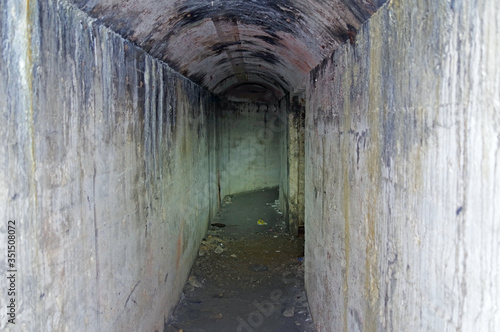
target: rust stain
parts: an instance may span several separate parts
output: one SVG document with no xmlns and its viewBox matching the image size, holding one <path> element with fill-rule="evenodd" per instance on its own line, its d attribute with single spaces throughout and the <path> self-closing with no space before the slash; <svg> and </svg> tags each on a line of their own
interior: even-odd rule
<svg viewBox="0 0 500 332">
<path fill-rule="evenodd" d="M 183 252 L 183 234 L 184 222 L 183 222 L 178 236 L 176 248 L 177 250 L 176 265 L 176 269 L 180 268 L 179 267 L 180 260 Z"/>
<path fill-rule="evenodd" d="M 366 219 L 367 235 L 366 233 L 365 272 L 365 282 L 364 286 L 368 304 L 366 315 L 366 320 L 365 325 L 366 331 L 376 331 L 377 321 L 377 313 L 379 298 L 379 292 L 378 261 L 378 255 L 376 243 L 376 214 L 373 212 L 376 211 L 376 203 L 374 198 L 369 201 L 368 213 Z"/>
<path fill-rule="evenodd" d="M 182 233 L 180 233 L 177 240 L 177 252 L 176 265 L 176 269 L 178 269 L 182 252 Z"/>
<path fill-rule="evenodd" d="M 343 323 L 344 331 L 348 331 L 349 293 L 350 243 L 350 206 L 351 194 L 349 177 L 350 173 L 349 166 L 350 165 L 349 160 L 350 153 L 349 148 L 348 138 L 344 138 L 343 146 L 341 152 L 341 157 L 343 184 L 342 188 L 343 190 L 343 201 L 342 201 L 344 220 L 344 239 L 345 261 L 345 274 L 343 277 Z M 348 132 L 350 129 L 350 118 L 349 114 L 350 108 L 350 100 L 346 99 L 344 106 L 344 116 L 343 127 L 344 132 Z"/>
<path fill-rule="evenodd" d="M 349 30 L 347 34 L 349 38 L 350 44 L 353 45 L 355 44 L 356 31 L 352 30 Z"/>
<path fill-rule="evenodd" d="M 371 190 L 366 193 L 368 205 L 365 220 L 366 233 L 365 238 L 365 278 L 364 291 L 368 306 L 367 305 L 366 320 L 364 326 L 367 331 L 376 331 L 378 315 L 378 309 L 380 302 L 379 286 L 380 280 L 378 269 L 377 227 L 378 205 L 379 197 L 381 197 L 380 188 L 381 157 L 380 120 L 381 114 L 380 103 L 380 94 L 376 83 L 379 80 L 382 61 L 380 49 L 380 44 L 370 48 L 370 59 L 371 63 L 369 77 L 370 82 L 376 82 L 370 85 L 369 94 L 369 104 L 368 125 L 369 130 L 367 141 L 368 148 L 366 160 L 366 166 L 369 177 Z M 380 38 L 382 31 L 374 29 L 370 39 L 375 43 L 379 43 L 384 39 Z"/>
<path fill-rule="evenodd" d="M 35 137 L 33 99 L 33 74 L 32 70 L 33 66 L 32 47 L 32 34 L 31 15 L 32 17 L 30 0 L 26 0 L 26 28 L 27 64 L 25 68 L 28 87 L 29 101 L 28 99 L 29 121 L 30 136 L 31 142 L 31 147 L 30 151 L 32 160 L 31 165 L 31 174 L 30 189 L 32 190 L 32 194 L 34 198 L 34 204 L 35 210 L 38 205 L 36 174 L 36 161 L 35 144 L 36 140 Z"/>
</svg>

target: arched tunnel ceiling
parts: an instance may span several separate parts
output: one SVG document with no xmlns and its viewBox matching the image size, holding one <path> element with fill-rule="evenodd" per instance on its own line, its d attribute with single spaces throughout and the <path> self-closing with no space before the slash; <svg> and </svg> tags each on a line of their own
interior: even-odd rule
<svg viewBox="0 0 500 332">
<path fill-rule="evenodd" d="M 177 71 L 216 94 L 226 94 L 233 98 L 272 102 L 281 99 L 287 91 L 292 91 L 301 86 L 307 74 L 323 59 L 332 53 L 337 46 L 354 37 L 357 29 L 387 0 L 197 0 L 69 0 L 103 24 L 168 64 Z"/>
</svg>

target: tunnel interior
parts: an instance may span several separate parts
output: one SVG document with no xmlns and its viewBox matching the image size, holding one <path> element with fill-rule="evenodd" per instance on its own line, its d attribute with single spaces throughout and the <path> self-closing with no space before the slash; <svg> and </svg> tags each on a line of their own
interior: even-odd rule
<svg viewBox="0 0 500 332">
<path fill-rule="evenodd" d="M 386 0 L 366 1 L 362 0 L 336 1 L 286 1 L 264 0 L 240 1 L 153 1 L 127 2 L 107 0 L 97 1 L 84 1 L 69 1 L 96 20 L 96 24 L 105 26 L 190 80 L 206 89 L 215 96 L 222 99 L 216 107 L 217 119 L 221 119 L 220 127 L 215 130 L 222 137 L 220 144 L 228 149 L 218 149 L 227 166 L 218 171 L 219 203 L 225 195 L 275 186 L 280 186 L 281 205 L 292 234 L 304 227 L 305 127 L 306 83 L 311 70 L 332 54 L 339 45 L 353 43 L 358 29 Z M 262 114 L 251 117 L 252 112 Z"/>
<path fill-rule="evenodd" d="M 500 225 L 497 218 L 500 201 L 500 59 L 500 3 L 496 0 L 387 0 L 141 0 L 5 0 L 0 3 L 0 117 L 0 166 L 0 219 L 15 222 L 15 237 L 5 221 L 0 226 L 0 235 L 16 243 L 10 278 L 0 278 L 0 289 L 16 292 L 0 299 L 9 319 L 0 319 L 0 330 L 67 331 L 161 331 L 171 317 L 208 229 L 228 196 L 243 192 L 279 187 L 279 206 L 291 235 L 305 231 L 304 281 L 308 304 L 316 331 L 389 331 L 500 330 L 499 304 L 500 294 Z M 0 252 L 11 250 L 2 239 Z"/>
</svg>

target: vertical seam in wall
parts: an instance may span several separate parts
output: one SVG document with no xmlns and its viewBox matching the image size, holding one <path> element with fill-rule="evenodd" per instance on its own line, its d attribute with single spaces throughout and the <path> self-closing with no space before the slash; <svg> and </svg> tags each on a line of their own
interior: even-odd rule
<svg viewBox="0 0 500 332">
<path fill-rule="evenodd" d="M 35 122 L 34 116 L 33 65 L 32 44 L 33 34 L 32 13 L 31 9 L 32 3 L 30 0 L 26 0 L 26 20 L 25 24 L 26 50 L 25 59 L 26 63 L 24 68 L 25 82 L 27 91 L 25 95 L 27 98 L 27 111 L 28 135 L 30 140 L 28 149 L 31 159 L 31 174 L 29 175 L 29 201 L 32 206 L 28 206 L 28 209 L 32 211 L 27 213 L 31 220 L 25 220 L 27 225 L 34 223 L 37 224 L 38 192 L 36 174 L 36 155 Z M 36 263 L 41 261 L 40 255 L 42 255 L 39 250 L 37 250 L 38 231 L 42 227 L 35 227 L 34 233 L 35 235 L 35 245 L 34 256 Z"/>
<path fill-rule="evenodd" d="M 25 73 L 27 82 L 28 106 L 29 130 L 30 141 L 31 167 L 30 188 L 33 192 L 34 204 L 34 211 L 36 214 L 36 207 L 38 206 L 37 199 L 36 167 L 35 148 L 34 112 L 33 97 L 33 75 L 32 42 L 32 35 L 31 12 L 30 8 L 31 4 L 30 0 L 26 0 L 26 43 L 27 47 Z"/>
<path fill-rule="evenodd" d="M 99 257 L 98 229 L 97 224 L 97 213 L 96 206 L 97 202 L 96 195 L 96 177 L 97 171 L 96 164 L 96 160 L 94 157 L 92 184 L 93 206 L 94 241 L 95 259 L 95 276 L 96 312 L 97 328 L 99 332 L 101 326 L 100 319 L 101 311 L 100 302 L 100 280 Z M 96 57 L 98 48 L 101 47 L 101 56 L 104 51 L 104 44 L 103 40 L 105 36 L 101 28 L 97 28 L 95 33 L 99 39 L 95 41 L 94 57 Z M 93 121 L 94 126 L 93 130 L 94 138 L 94 142 L 98 142 L 96 131 L 97 126 L 96 121 L 98 110 L 95 104 L 97 97 L 94 100 L 94 108 Z M 103 75 L 104 67 L 104 61 L 102 64 L 101 73 L 97 72 L 97 75 Z M 104 80 L 101 76 L 103 93 L 104 96 Z M 96 75 L 95 80 L 100 79 Z M 98 62 L 96 60 L 96 66 L 98 66 Z"/>
<path fill-rule="evenodd" d="M 97 318 L 97 327 L 100 332 L 100 298 L 99 267 L 98 243 L 98 231 L 97 224 L 96 201 L 96 190 L 95 192 L 96 184 L 96 167 L 94 161 L 93 187 L 93 194 L 94 202 L 93 206 L 94 240 L 95 240 L 94 245 L 95 252 L 96 284 L 96 294 L 97 310 L 96 314 Z M 95 122 L 95 116 L 94 119 Z"/>
</svg>

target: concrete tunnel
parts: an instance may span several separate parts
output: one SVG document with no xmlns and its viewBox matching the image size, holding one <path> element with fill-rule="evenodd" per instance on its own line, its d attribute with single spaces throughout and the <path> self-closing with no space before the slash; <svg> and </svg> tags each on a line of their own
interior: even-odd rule
<svg viewBox="0 0 500 332">
<path fill-rule="evenodd" d="M 1 109 L 0 144 L 0 242 L 1 262 L 0 331 L 161 331 L 177 302 L 206 230 L 225 195 L 279 186 L 280 205 L 292 233 L 305 226 L 305 286 L 316 331 L 500 331 L 500 2 L 496 0 L 328 0 L 167 0 L 163 1 L 73 0 L 5 0 L 0 3 L 0 105 Z M 16 307 L 15 325 L 8 321 L 8 306 L 13 297 Z M 8 245 L 15 241 L 15 265 L 8 265 Z M 11 273 L 15 274 L 15 297 L 8 294 Z"/>
</svg>

